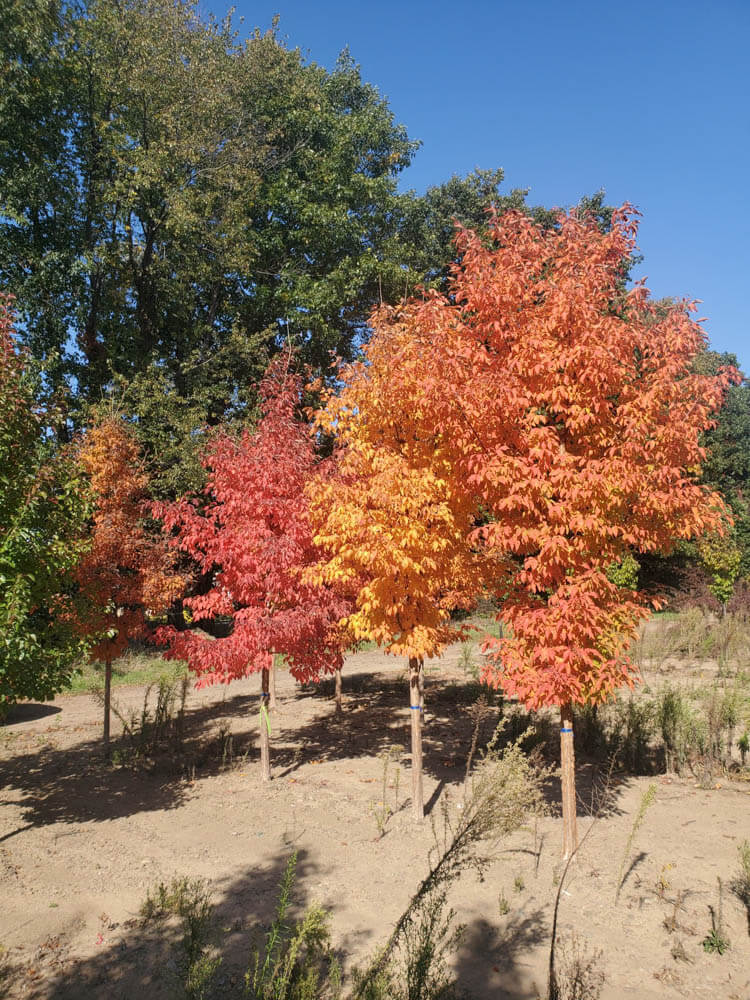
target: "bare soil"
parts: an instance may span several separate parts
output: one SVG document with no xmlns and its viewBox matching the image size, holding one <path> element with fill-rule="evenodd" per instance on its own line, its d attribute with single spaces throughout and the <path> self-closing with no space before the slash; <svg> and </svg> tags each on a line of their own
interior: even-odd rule
<svg viewBox="0 0 750 1000">
<path fill-rule="evenodd" d="M 427 666 L 424 756 L 428 818 L 420 828 L 412 823 L 409 805 L 409 710 L 404 665 L 375 651 L 353 655 L 344 668 L 344 713 L 335 716 L 331 682 L 302 691 L 285 672 L 278 675 L 278 708 L 271 713 L 273 782 L 263 785 L 258 778 L 258 678 L 189 693 L 183 747 L 147 766 L 113 766 L 101 755 L 101 706 L 90 696 L 61 696 L 48 705 L 20 705 L 0 731 L 0 770 L 4 783 L 0 819 L 0 941 L 5 949 L 7 997 L 58 1000 L 168 997 L 174 965 L 169 946 L 177 931 L 143 927 L 137 915 L 149 888 L 183 875 L 211 882 L 226 957 L 220 975 L 228 990 L 247 966 L 249 929 L 269 920 L 282 872 L 293 849 L 298 852 L 297 908 L 318 900 L 330 913 L 333 943 L 348 969 L 382 944 L 423 876 L 443 802 L 454 808 L 460 801 L 471 728 L 468 707 L 476 694 L 463 675 L 456 646 Z M 596 822 L 586 815 L 586 801 L 602 776 L 596 763 L 579 761 L 580 835 L 594 822 L 561 894 L 560 937 L 564 945 L 575 930 L 607 976 L 601 997 L 749 999 L 750 995 L 750 928 L 744 907 L 729 886 L 738 869 L 738 845 L 750 835 L 750 785 L 723 779 L 710 788 L 668 776 L 614 777 L 607 803 Z M 545 995 L 552 911 L 559 869 L 561 822 L 556 812 L 557 786 L 550 783 L 550 815 L 510 838 L 483 882 L 467 871 L 451 898 L 466 933 L 455 961 L 460 984 L 475 1000 L 518 1000 Z M 731 947 L 722 957 L 701 947 L 719 905 L 719 878 L 723 884 L 723 922 Z M 658 789 L 622 865 L 628 839 L 644 793 L 652 781 Z M 383 809 L 383 753 L 394 744 L 404 747 L 400 765 L 390 763 Z M 126 688 L 115 693 L 122 706 L 140 707 L 144 689 Z M 625 880 L 615 901 L 622 866 Z"/>
</svg>

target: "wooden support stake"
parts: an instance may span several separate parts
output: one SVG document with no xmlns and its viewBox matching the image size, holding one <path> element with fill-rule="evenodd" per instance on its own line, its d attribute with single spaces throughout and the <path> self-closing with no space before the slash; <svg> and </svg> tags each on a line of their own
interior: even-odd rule
<svg viewBox="0 0 750 1000">
<path fill-rule="evenodd" d="M 570 858 L 578 846 L 577 827 L 577 810 L 575 780 L 575 770 L 573 716 L 572 704 L 561 706 L 561 731 L 560 735 L 563 833 L 563 860 Z"/>
<path fill-rule="evenodd" d="M 111 694 L 112 666 L 111 660 L 107 660 L 105 664 L 104 703 L 104 715 L 103 738 L 105 747 L 108 747 L 110 740 L 110 726 Z"/>
<path fill-rule="evenodd" d="M 335 711 L 336 715 L 340 715 L 342 712 L 342 672 L 340 667 L 335 670 Z"/>
<path fill-rule="evenodd" d="M 422 763 L 422 726 L 423 704 L 423 666 L 420 658 L 409 658 L 409 688 L 411 724 L 411 743 L 412 803 L 413 819 L 418 822 L 422 822 L 424 818 L 424 805 Z"/>
<path fill-rule="evenodd" d="M 270 756 L 270 723 L 268 714 L 270 697 L 269 686 L 269 668 L 263 668 L 261 672 L 261 692 L 259 716 L 261 769 L 261 780 L 266 781 L 271 781 Z"/>
</svg>

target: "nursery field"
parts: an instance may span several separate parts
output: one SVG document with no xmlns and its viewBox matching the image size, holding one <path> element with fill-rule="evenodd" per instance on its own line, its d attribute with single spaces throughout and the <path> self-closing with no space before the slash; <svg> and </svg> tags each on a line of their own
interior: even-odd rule
<svg viewBox="0 0 750 1000">
<path fill-rule="evenodd" d="M 410 819 L 407 687 L 403 663 L 373 650 L 351 655 L 344 666 L 343 712 L 335 714 L 332 681 L 302 689 L 280 669 L 277 708 L 270 713 L 273 782 L 259 780 L 257 741 L 258 678 L 188 693 L 181 717 L 177 690 L 159 731 L 139 727 L 145 687 L 116 687 L 115 700 L 132 731 L 114 742 L 116 765 L 104 760 L 101 748 L 101 705 L 92 694 L 62 695 L 51 704 L 20 704 L 0 730 L 0 760 L 4 786 L 0 825 L 0 941 L 4 947 L 0 994 L 15 1000 L 180 997 L 180 920 L 143 911 L 145 900 L 185 876 L 198 896 L 209 891 L 214 908 L 210 936 L 222 959 L 208 997 L 238 997 L 258 937 L 271 921 L 282 877 L 293 852 L 297 859 L 291 914 L 318 903 L 329 913 L 332 946 L 347 976 L 383 945 L 428 869 L 430 849 L 447 816 L 458 818 L 464 799 L 466 766 L 474 735 L 481 749 L 503 714 L 508 739 L 530 724 L 517 705 L 493 703 L 476 713 L 478 648 L 457 645 L 426 665 L 424 744 L 426 822 L 419 828 Z M 450 888 L 449 900 L 464 931 L 448 960 L 462 990 L 477 1000 L 545 997 L 554 904 L 560 888 L 556 954 L 562 997 L 676 997 L 748 1000 L 750 991 L 750 856 L 743 882 L 740 849 L 750 836 L 750 776 L 742 753 L 750 680 L 739 668 L 746 652 L 735 634 L 709 638 L 697 616 L 652 623 L 634 652 L 644 666 L 644 685 L 614 708 L 580 718 L 577 748 L 580 851 L 566 874 L 561 872 L 558 780 L 545 778 L 546 811 L 501 842 L 482 881 L 469 867 Z M 527 742 L 547 764 L 556 761 L 556 722 L 542 715 Z M 582 986 L 569 992 L 578 971 Z M 665 774 L 665 754 L 674 770 Z"/>
</svg>

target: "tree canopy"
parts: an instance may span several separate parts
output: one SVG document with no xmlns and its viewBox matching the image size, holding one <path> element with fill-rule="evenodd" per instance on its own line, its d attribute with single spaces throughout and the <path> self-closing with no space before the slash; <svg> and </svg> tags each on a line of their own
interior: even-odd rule
<svg viewBox="0 0 750 1000">
<path fill-rule="evenodd" d="M 239 384 L 256 380 L 277 337 L 293 335 L 311 360 L 326 364 L 328 349 L 346 352 L 379 292 L 394 276 L 387 218 L 397 175 L 416 149 L 375 88 L 364 82 L 352 60 L 343 56 L 332 72 L 302 62 L 300 52 L 287 50 L 271 31 L 239 42 L 229 22 L 202 18 L 192 0 L 90 0 L 82 4 L 14 0 L 2 15 L 3 44 L 11 66 L 0 109 L 0 192 L 3 210 L 0 232 L 0 278 L 16 289 L 30 344 L 38 354 L 59 353 L 59 374 L 75 376 L 80 392 L 95 396 L 116 372 L 130 377 L 154 363 L 167 367 L 176 391 L 188 398 L 214 385 L 204 404 L 208 418 L 223 417 Z"/>
<path fill-rule="evenodd" d="M 331 371 L 331 352 L 350 360 L 368 334 L 368 316 L 377 303 L 398 303 L 424 281 L 443 287 L 452 258 L 455 220 L 480 228 L 487 206 L 523 208 L 525 191 L 500 194 L 501 170 L 480 170 L 433 187 L 423 196 L 397 190 L 397 179 L 419 147 L 345 51 L 332 71 L 304 61 L 300 51 L 286 48 L 273 29 L 240 40 L 230 21 L 203 16 L 194 0 L 11 0 L 0 10 L 0 43 L 5 69 L 0 100 L 0 286 L 16 294 L 23 336 L 55 385 L 68 385 L 75 403 L 68 414 L 81 423 L 88 404 L 115 392 L 122 410 L 135 417 L 139 440 L 156 473 L 153 488 L 167 498 L 201 488 L 199 428 L 256 416 L 258 383 L 271 356 L 290 341 L 316 372 Z"/>
</svg>

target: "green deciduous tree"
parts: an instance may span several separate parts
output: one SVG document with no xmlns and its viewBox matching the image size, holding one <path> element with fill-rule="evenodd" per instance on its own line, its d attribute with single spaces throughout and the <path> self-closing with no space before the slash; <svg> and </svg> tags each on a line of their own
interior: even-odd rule
<svg viewBox="0 0 750 1000">
<path fill-rule="evenodd" d="M 47 699 L 68 684 L 74 662 L 84 649 L 63 612 L 60 597 L 71 583 L 73 569 L 85 546 L 85 522 L 88 511 L 88 500 L 82 475 L 69 454 L 56 450 L 45 430 L 49 414 L 38 405 L 39 381 L 27 356 L 16 347 L 12 327 L 13 318 L 7 300 L 0 297 L 0 714 L 19 698 Z"/>
<path fill-rule="evenodd" d="M 719 491 L 731 510 L 734 526 L 734 542 L 739 552 L 740 559 L 737 574 L 742 577 L 750 577 L 750 382 L 745 376 L 741 383 L 730 388 L 716 421 L 716 426 L 705 434 L 706 458 L 703 470 L 703 479 Z M 733 354 L 722 354 L 708 351 L 700 359 L 700 368 L 711 375 L 723 365 L 738 363 Z"/>
<path fill-rule="evenodd" d="M 28 342 L 37 356 L 51 358 L 50 373 L 58 381 L 69 380 L 82 401 L 97 399 L 114 377 L 136 384 L 126 402 L 136 404 L 158 393 L 162 420 L 182 446 L 190 447 L 181 422 L 189 400 L 193 426 L 244 414 L 270 354 L 289 338 L 315 366 L 327 366 L 331 349 L 348 355 L 374 302 L 400 279 L 403 253 L 397 232 L 396 177 L 416 148 L 380 96 L 346 55 L 330 73 L 286 49 L 271 31 L 239 42 L 229 22 L 202 18 L 193 0 L 84 0 L 77 4 L 52 0 L 11 0 L 0 15 L 0 44 L 6 67 L 0 99 L 0 284 L 15 288 Z M 155 453 L 157 445 L 148 419 L 142 422 L 143 443 Z"/>
<path fill-rule="evenodd" d="M 4 68 L 0 93 L 0 287 L 14 288 L 27 341 L 56 383 L 68 382 L 82 406 L 114 389 L 121 410 L 135 415 L 141 445 L 154 470 L 153 489 L 166 498 L 201 488 L 198 426 L 245 420 L 256 405 L 256 387 L 271 355 L 290 340 L 315 370 L 328 370 L 331 350 L 349 360 L 368 333 L 367 320 L 374 305 L 399 301 L 423 281 L 444 287 L 454 250 L 455 219 L 476 229 L 483 227 L 487 206 L 523 208 L 525 192 L 500 193 L 501 170 L 479 170 L 431 188 L 422 196 L 397 191 L 396 181 L 417 148 L 375 87 L 366 82 L 347 52 L 330 72 L 284 47 L 273 30 L 239 41 L 230 23 L 201 16 L 196 0 L 7 0 L 0 10 L 0 54 Z M 551 226 L 556 216 L 533 210 Z"/>
</svg>

